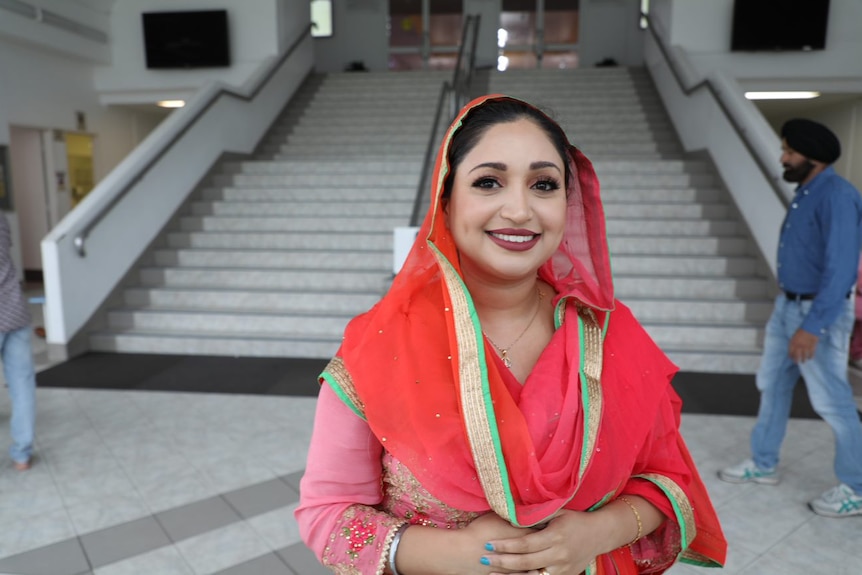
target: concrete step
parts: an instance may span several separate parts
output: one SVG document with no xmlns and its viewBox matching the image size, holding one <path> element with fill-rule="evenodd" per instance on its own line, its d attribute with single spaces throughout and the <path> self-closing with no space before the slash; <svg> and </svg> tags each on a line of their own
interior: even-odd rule
<svg viewBox="0 0 862 575">
<path fill-rule="evenodd" d="M 108 313 L 108 326 L 113 331 L 136 330 L 167 333 L 181 331 L 206 335 L 210 333 L 256 335 L 275 338 L 281 334 L 300 333 L 313 337 L 323 337 L 334 340 L 341 337 L 346 326 L 352 315 L 345 312 L 340 313 L 326 312 L 277 312 L 270 310 L 258 313 L 246 311 L 222 312 L 218 311 L 154 310 L 140 309 L 136 310 L 113 310 Z"/>
<path fill-rule="evenodd" d="M 610 219 L 676 219 L 684 220 L 701 219 L 717 221 L 718 220 L 729 220 L 732 213 L 729 205 L 724 203 L 691 203 L 669 202 L 661 203 L 657 202 L 645 203 L 616 203 L 604 202 L 606 217 Z"/>
<path fill-rule="evenodd" d="M 224 162 L 218 168 L 218 174 L 328 174 L 338 174 L 352 176 L 359 174 L 368 174 L 378 176 L 382 174 L 405 176 L 414 176 L 422 167 L 421 158 L 399 163 L 387 162 L 379 159 L 370 162 L 342 159 L 338 162 L 315 160 L 289 161 L 276 161 L 272 160 L 260 161 L 253 160 Z"/>
<path fill-rule="evenodd" d="M 662 348 L 671 361 L 684 371 L 708 373 L 728 373 L 751 374 L 756 372 L 760 364 L 761 354 L 759 350 L 737 350 L 723 351 L 715 348 L 707 349 L 680 349 L 666 347 Z"/>
<path fill-rule="evenodd" d="M 267 269 L 249 270 L 239 273 L 234 269 L 200 268 L 170 268 L 144 267 L 138 270 L 139 285 L 147 287 L 190 288 L 202 288 L 284 290 L 321 290 L 351 292 L 355 291 L 383 293 L 391 277 L 391 273 L 362 271 L 358 270 L 275 270 Z"/>
<path fill-rule="evenodd" d="M 329 250 L 356 249 L 376 251 L 381 250 L 391 251 L 393 245 L 392 230 L 378 233 L 314 233 L 304 232 L 282 233 L 230 232 L 215 233 L 201 232 L 169 232 L 166 237 L 167 247 L 173 248 L 236 249 L 254 249 L 277 250 L 289 249 L 310 250 Z"/>
<path fill-rule="evenodd" d="M 295 312 L 317 313 L 354 312 L 370 309 L 380 298 L 380 294 L 373 291 L 365 292 L 332 292 L 321 289 L 310 292 L 306 291 L 268 290 L 239 290 L 192 288 L 157 288 L 135 287 L 123 291 L 123 302 L 127 308 L 142 308 L 150 310 L 172 310 L 177 309 L 189 311 L 199 310 L 208 311 L 268 313 Z"/>
<path fill-rule="evenodd" d="M 303 130 L 299 129 L 278 131 L 274 131 L 269 134 L 269 146 L 281 141 L 289 143 L 315 145 L 327 144 L 331 145 L 360 144 L 369 145 L 375 143 L 369 139 L 368 132 L 352 126 L 347 130 L 333 125 L 329 131 L 307 129 Z M 669 143 L 678 144 L 675 134 L 667 130 L 662 133 L 656 133 L 643 125 L 640 130 L 616 131 L 580 131 L 570 136 L 574 140 L 586 143 L 596 142 L 605 144 L 612 143 L 624 144 L 639 143 Z M 428 134 L 407 133 L 403 129 L 399 132 L 383 135 L 375 133 L 376 138 L 387 143 L 427 144 Z"/>
<path fill-rule="evenodd" d="M 762 326 L 685 324 L 678 321 L 673 323 L 664 323 L 642 322 L 643 327 L 662 349 L 698 348 L 702 351 L 719 342 L 733 342 L 732 349 L 737 350 L 758 350 L 762 344 L 764 330 Z"/>
<path fill-rule="evenodd" d="M 614 254 L 611 263 L 615 274 L 631 275 L 718 276 L 755 276 L 758 264 L 757 258 L 750 256 L 686 255 L 670 255 Z"/>
<path fill-rule="evenodd" d="M 190 207 L 190 214 L 196 216 L 222 216 L 229 217 L 252 216 L 333 217 L 391 217 L 405 219 L 412 215 L 413 201 L 395 201 L 357 202 L 348 203 L 338 202 L 298 202 L 294 201 L 245 203 L 221 201 L 207 202 L 194 202 Z"/>
<path fill-rule="evenodd" d="M 192 216 L 180 217 L 180 231 L 193 232 L 298 232 L 306 231 L 313 232 L 331 231 L 340 233 L 361 232 L 375 233 L 384 230 L 392 230 L 397 227 L 407 225 L 410 217 L 408 213 L 406 217 L 381 216 L 375 217 L 368 216 L 360 218 L 351 216 L 341 217 L 286 217 L 272 216 L 268 217 Z"/>
<path fill-rule="evenodd" d="M 341 336 L 336 339 L 321 336 L 316 338 L 303 332 L 292 334 L 279 334 L 267 337 L 257 334 L 203 334 L 179 331 L 174 333 L 133 331 L 129 330 L 120 332 L 97 331 L 91 334 L 89 340 L 91 350 L 103 352 L 172 354 L 191 355 L 219 355 L 243 357 L 328 358 L 334 356 L 341 342 Z"/>
<path fill-rule="evenodd" d="M 630 236 L 694 236 L 731 237 L 740 235 L 742 229 L 736 221 L 732 220 L 669 219 L 610 218 L 609 218 L 606 222 L 606 230 L 609 237 Z"/>
<path fill-rule="evenodd" d="M 313 187 L 321 185 L 319 174 L 217 174 L 212 176 L 212 185 L 216 186 L 237 187 Z M 327 186 L 342 186 L 346 188 L 381 186 L 390 188 L 397 187 L 415 189 L 418 184 L 420 173 L 411 174 L 376 175 L 370 174 L 328 174 L 323 184 Z"/>
<path fill-rule="evenodd" d="M 178 249 L 174 250 L 161 249 L 153 251 L 153 263 L 158 267 L 259 269 L 310 269 L 355 270 L 382 272 L 390 272 L 392 264 L 392 254 L 388 251 L 351 251 L 346 249 L 327 252 L 319 250 L 284 250 Z"/>
<path fill-rule="evenodd" d="M 753 277 L 738 277 L 734 278 L 722 277 L 667 277 L 651 276 L 648 281 L 641 276 L 618 275 L 614 280 L 616 296 L 624 301 L 630 298 L 661 298 L 673 300 L 677 299 L 728 300 L 764 300 L 768 298 L 768 285 L 765 279 Z"/>
<path fill-rule="evenodd" d="M 606 207 L 616 204 L 628 204 L 639 208 L 654 203 L 677 203 L 698 204 L 725 203 L 729 199 L 726 191 L 714 187 L 680 187 L 676 188 L 666 187 L 651 188 L 644 186 L 633 185 L 628 187 L 621 185 L 614 187 L 603 184 L 601 194 Z"/>
<path fill-rule="evenodd" d="M 752 247 L 750 241 L 743 237 L 684 237 L 617 236 L 609 237 L 608 241 L 613 261 L 618 255 L 635 255 L 658 256 L 680 255 L 695 256 L 747 256 L 751 254 Z"/>
<path fill-rule="evenodd" d="M 764 326 L 771 313 L 773 305 L 771 300 L 737 300 L 679 299 L 671 300 L 656 298 L 628 298 L 623 302 L 630 307 L 638 320 L 644 323 L 661 322 L 679 324 L 743 325 L 749 326 Z"/>
<path fill-rule="evenodd" d="M 198 197 L 203 201 L 248 202 L 315 202 L 323 198 L 332 203 L 343 203 L 358 207 L 358 203 L 377 202 L 413 203 L 418 185 L 418 181 L 411 186 L 398 185 L 392 186 L 359 186 L 335 188 L 327 187 L 303 187 L 287 188 L 279 186 L 256 187 L 250 186 L 237 187 L 233 186 L 220 188 L 214 187 L 203 188 Z"/>
</svg>

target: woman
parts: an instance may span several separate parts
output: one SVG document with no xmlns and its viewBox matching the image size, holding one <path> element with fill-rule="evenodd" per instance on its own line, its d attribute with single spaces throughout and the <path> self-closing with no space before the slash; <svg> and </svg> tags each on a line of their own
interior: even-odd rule
<svg viewBox="0 0 862 575">
<path fill-rule="evenodd" d="M 726 545 L 710 502 L 678 431 L 680 404 L 669 383 L 675 369 L 623 305 L 615 301 L 598 182 L 590 162 L 569 143 L 558 125 L 528 104 L 502 96 L 485 96 L 467 104 L 448 131 L 436 162 L 432 204 L 408 258 L 386 296 L 373 309 L 349 323 L 341 349 L 323 373 L 313 438 L 296 514 L 304 540 L 333 572 L 348 574 L 477 574 L 576 575 L 580 573 L 662 573 L 678 558 L 712 567 L 723 563 Z"/>
</svg>

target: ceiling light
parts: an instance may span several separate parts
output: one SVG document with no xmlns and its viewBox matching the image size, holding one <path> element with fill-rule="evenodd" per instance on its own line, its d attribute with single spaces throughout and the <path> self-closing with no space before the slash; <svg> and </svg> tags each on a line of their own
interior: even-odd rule
<svg viewBox="0 0 862 575">
<path fill-rule="evenodd" d="M 181 108 L 185 106 L 185 100 L 163 100 L 158 102 L 157 101 L 157 106 L 165 108 Z"/>
<path fill-rule="evenodd" d="M 750 100 L 779 100 L 802 99 L 812 99 L 820 96 L 820 92 L 812 91 L 776 91 L 772 92 L 746 92 L 745 97 Z"/>
</svg>

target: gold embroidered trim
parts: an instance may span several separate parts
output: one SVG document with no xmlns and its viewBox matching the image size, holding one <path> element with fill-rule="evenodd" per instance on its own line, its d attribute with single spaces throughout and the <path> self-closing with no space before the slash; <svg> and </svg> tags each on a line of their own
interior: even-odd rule
<svg viewBox="0 0 862 575">
<path fill-rule="evenodd" d="M 581 348 L 584 354 L 581 359 L 582 371 L 586 378 L 586 397 L 584 398 L 587 409 L 585 413 L 584 445 L 579 472 L 579 483 L 582 478 L 592 456 L 597 442 L 603 403 L 602 398 L 601 377 L 603 361 L 603 350 L 602 331 L 598 324 L 593 310 L 582 306 L 578 306 L 578 314 L 581 321 L 583 342 Z"/>
<path fill-rule="evenodd" d="M 333 357 L 323 372 L 329 373 L 337 384 L 344 395 L 360 413 L 364 419 L 365 407 L 357 392 L 351 376 L 345 366 L 342 357 Z"/>
<path fill-rule="evenodd" d="M 642 474 L 636 476 L 647 480 L 659 486 L 669 498 L 681 524 L 681 535 L 685 538 L 682 542 L 683 556 L 687 553 L 687 549 L 696 536 L 696 527 L 693 507 L 686 494 L 675 482 L 664 476 L 656 474 Z"/>
<path fill-rule="evenodd" d="M 476 332 L 464 287 L 459 276 L 441 254 L 436 252 L 451 299 L 452 314 L 454 321 L 458 352 L 461 404 L 470 446 L 478 477 L 490 506 L 499 516 L 509 521 L 514 521 L 516 517 L 510 517 L 506 488 L 504 482 L 504 465 L 498 459 L 492 429 L 497 423 L 490 420 L 489 413 L 493 415 L 493 408 L 485 402 L 490 400 L 490 394 L 486 397 L 483 385 L 483 376 Z"/>
<path fill-rule="evenodd" d="M 702 566 L 715 566 L 720 565 L 715 560 L 699 553 L 694 552 L 689 549 L 685 549 L 680 555 L 680 560 L 696 564 Z"/>
</svg>

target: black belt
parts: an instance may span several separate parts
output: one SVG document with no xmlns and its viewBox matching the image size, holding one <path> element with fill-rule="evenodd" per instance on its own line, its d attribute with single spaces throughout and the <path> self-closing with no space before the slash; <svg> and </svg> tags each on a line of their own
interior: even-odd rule
<svg viewBox="0 0 862 575">
<path fill-rule="evenodd" d="M 798 294 L 793 292 L 785 291 L 784 294 L 788 300 L 798 301 L 811 300 L 815 299 L 817 294 Z M 844 298 L 849 298 L 853 293 L 852 289 Z"/>
</svg>

